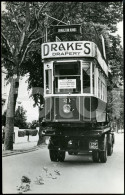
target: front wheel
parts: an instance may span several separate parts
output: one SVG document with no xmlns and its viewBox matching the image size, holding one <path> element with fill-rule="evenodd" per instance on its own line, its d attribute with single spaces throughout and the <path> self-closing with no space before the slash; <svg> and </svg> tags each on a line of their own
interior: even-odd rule
<svg viewBox="0 0 125 195">
<path fill-rule="evenodd" d="M 107 152 L 105 151 L 101 151 L 99 155 L 100 156 L 100 160 L 102 163 L 106 163 L 107 159 Z"/>
<path fill-rule="evenodd" d="M 100 151 L 99 154 L 100 162 L 105 163 L 106 163 L 107 159 L 107 138 L 105 134 L 103 142 L 103 151 Z"/>
<path fill-rule="evenodd" d="M 58 151 L 56 150 L 49 150 L 50 157 L 51 161 L 57 162 L 58 160 Z"/>
<path fill-rule="evenodd" d="M 65 151 L 58 151 L 58 161 L 63 162 L 65 159 Z"/>
<path fill-rule="evenodd" d="M 93 151 L 92 154 L 93 162 L 99 162 L 99 152 L 97 151 Z"/>
<path fill-rule="evenodd" d="M 108 144 L 107 153 L 108 156 L 111 156 L 113 152 L 113 144 Z"/>
</svg>

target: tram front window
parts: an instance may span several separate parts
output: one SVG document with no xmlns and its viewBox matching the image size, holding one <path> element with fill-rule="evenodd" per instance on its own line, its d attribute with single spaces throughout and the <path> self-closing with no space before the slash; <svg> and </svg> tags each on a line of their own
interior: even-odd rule
<svg viewBox="0 0 125 195">
<path fill-rule="evenodd" d="M 90 93 L 90 65 L 89 64 L 85 64 L 83 67 L 82 72 L 83 70 L 83 93 Z"/>
<path fill-rule="evenodd" d="M 56 63 L 54 66 L 54 93 L 57 94 L 65 94 L 72 93 L 70 94 L 79 93 L 81 92 L 80 73 L 80 63 L 76 62 L 69 62 L 65 63 Z"/>
</svg>

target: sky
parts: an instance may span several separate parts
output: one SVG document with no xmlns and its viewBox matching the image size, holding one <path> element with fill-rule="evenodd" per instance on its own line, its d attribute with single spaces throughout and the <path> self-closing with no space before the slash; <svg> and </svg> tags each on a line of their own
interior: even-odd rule
<svg viewBox="0 0 125 195">
<path fill-rule="evenodd" d="M 30 94 L 31 93 L 27 91 L 28 84 L 24 81 L 26 81 L 28 77 L 26 76 L 25 75 L 21 81 L 20 79 L 20 84 L 18 97 L 17 101 L 20 102 L 21 102 L 21 104 L 23 107 L 27 112 L 26 114 L 27 118 L 27 122 L 32 122 L 34 120 L 38 120 L 38 107 L 33 107 L 34 102 L 33 102 L 32 98 L 29 98 Z M 121 44 L 123 47 L 123 22 L 119 22 L 117 26 L 118 27 L 118 31 L 114 34 L 119 34 L 121 38 Z M 5 9 L 3 2 L 2 4 L 2 10 Z"/>
</svg>

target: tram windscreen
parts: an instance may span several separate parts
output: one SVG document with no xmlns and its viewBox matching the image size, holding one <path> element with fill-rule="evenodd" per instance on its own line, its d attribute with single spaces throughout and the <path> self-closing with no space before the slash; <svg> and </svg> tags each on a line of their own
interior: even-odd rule
<svg viewBox="0 0 125 195">
<path fill-rule="evenodd" d="M 81 89 L 80 78 L 80 63 L 78 62 L 67 62 L 61 63 L 62 62 L 54 64 L 54 93 L 57 94 L 78 93 L 80 93 Z"/>
</svg>

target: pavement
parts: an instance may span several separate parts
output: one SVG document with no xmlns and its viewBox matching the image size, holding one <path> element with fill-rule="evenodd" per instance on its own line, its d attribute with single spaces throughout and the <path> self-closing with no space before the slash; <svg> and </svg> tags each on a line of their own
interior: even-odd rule
<svg viewBox="0 0 125 195">
<path fill-rule="evenodd" d="M 47 147 L 47 144 L 37 145 L 37 141 L 32 142 L 20 143 L 13 144 L 13 150 L 6 150 L 5 152 L 4 148 L 4 144 L 2 144 L 2 157 L 4 157 L 18 154 L 30 152 L 37 150 L 40 148 L 44 148 Z"/>
</svg>

